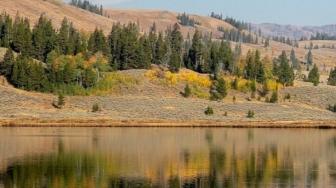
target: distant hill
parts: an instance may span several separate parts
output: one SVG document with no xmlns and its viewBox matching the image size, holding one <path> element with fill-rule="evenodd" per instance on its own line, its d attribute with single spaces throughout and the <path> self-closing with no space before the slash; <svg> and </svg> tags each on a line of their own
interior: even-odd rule
<svg viewBox="0 0 336 188">
<path fill-rule="evenodd" d="M 336 35 L 336 25 L 315 26 L 304 26 L 286 25 L 282 25 L 270 23 L 265 23 L 261 24 L 252 24 L 252 30 L 256 32 L 260 29 L 262 33 L 266 36 L 281 36 L 288 37 L 294 39 L 299 39 L 303 37 L 309 38 L 317 33 L 325 33 L 329 35 L 334 36 Z"/>
<path fill-rule="evenodd" d="M 123 24 L 126 24 L 130 22 L 134 22 L 139 24 L 142 31 L 146 33 L 155 21 L 158 31 L 163 31 L 179 22 L 177 18 L 178 13 L 166 11 L 152 10 L 132 10 L 110 9 L 105 9 L 104 16 L 103 16 L 86 11 L 76 7 L 71 6 L 58 0 L 1 0 L 0 12 L 5 12 L 14 17 L 18 14 L 24 17 L 28 17 L 31 21 L 32 25 L 36 23 L 41 14 L 45 14 L 48 18 L 52 19 L 53 23 L 56 27 L 60 26 L 62 19 L 66 17 L 73 22 L 74 26 L 78 29 L 89 32 L 94 30 L 96 27 L 103 29 L 107 34 L 111 30 L 113 23 L 119 22 Z M 214 37 L 219 38 L 223 35 L 218 31 L 218 27 L 222 27 L 226 29 L 233 29 L 234 27 L 224 21 L 204 16 L 190 15 L 190 17 L 196 20 L 200 24 L 194 27 L 181 26 L 181 30 L 186 37 L 188 33 L 192 34 L 196 28 L 204 32 L 212 33 Z"/>
<path fill-rule="evenodd" d="M 121 9 L 105 9 L 105 15 L 114 21 L 122 23 L 122 24 L 126 24 L 130 22 L 134 22 L 138 23 L 143 32 L 148 32 L 150 27 L 155 23 L 158 31 L 165 31 L 169 27 L 180 21 L 177 19 L 178 13 L 168 11 L 152 10 L 141 10 L 129 9 L 125 10 Z M 234 29 L 236 28 L 224 21 L 209 17 L 205 16 L 193 15 L 188 15 L 198 23 L 200 23 L 195 25 L 195 27 L 185 26 L 181 26 L 182 32 L 186 37 L 188 33 L 192 34 L 196 28 L 204 33 L 211 33 L 216 38 L 222 37 L 222 32 L 219 32 L 218 29 L 220 27 L 227 29 Z"/>
</svg>

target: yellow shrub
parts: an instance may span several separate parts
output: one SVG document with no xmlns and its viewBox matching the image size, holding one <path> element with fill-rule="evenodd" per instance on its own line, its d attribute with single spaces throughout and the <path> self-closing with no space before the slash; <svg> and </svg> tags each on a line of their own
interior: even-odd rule
<svg viewBox="0 0 336 188">
<path fill-rule="evenodd" d="M 89 91 L 88 91 L 90 95 L 103 95 L 110 94 L 117 91 L 121 88 L 124 87 L 128 88 L 138 84 L 139 82 L 138 80 L 133 77 L 129 75 L 123 74 L 116 72 L 112 72 L 110 73 L 106 73 L 103 78 L 103 79 L 98 82 L 94 87 L 89 89 Z"/>
<path fill-rule="evenodd" d="M 269 90 L 274 91 L 276 91 L 278 88 L 279 90 L 283 88 L 284 87 L 280 84 L 276 82 L 278 81 L 274 80 L 267 80 L 266 82 L 267 84 L 267 88 L 268 86 Z"/>
<path fill-rule="evenodd" d="M 185 83 L 185 82 L 191 85 L 195 85 L 196 86 L 209 88 L 211 84 L 211 82 L 208 76 L 209 75 L 202 75 L 193 71 L 184 69 L 182 70 L 178 73 L 173 73 L 169 71 L 162 72 L 162 71 L 157 69 L 155 70 L 150 70 L 145 73 L 145 75 L 148 79 L 152 80 L 156 80 L 163 81 L 165 84 L 173 86 L 181 83 Z"/>
</svg>

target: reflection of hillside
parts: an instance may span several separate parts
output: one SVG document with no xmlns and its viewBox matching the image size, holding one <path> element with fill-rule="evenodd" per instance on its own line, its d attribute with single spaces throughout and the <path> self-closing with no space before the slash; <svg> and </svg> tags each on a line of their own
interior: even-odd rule
<svg viewBox="0 0 336 188">
<path fill-rule="evenodd" d="M 267 145 L 261 149 L 251 149 L 242 153 L 237 153 L 234 147 L 229 150 L 219 147 L 213 143 L 212 134 L 208 132 L 205 138 L 209 149 L 205 152 L 195 152 L 185 151 L 181 152 L 184 163 L 180 163 L 177 161 L 162 161 L 161 165 L 151 169 L 146 168 L 135 174 L 131 164 L 127 163 L 124 158 L 112 155 L 106 156 L 99 154 L 75 152 L 65 152 L 63 142 L 59 142 L 57 152 L 53 154 L 41 155 L 31 157 L 27 157 L 14 162 L 8 167 L 4 173 L 0 174 L 0 185 L 2 184 L 6 187 L 131 187 L 135 185 L 138 187 L 243 187 L 291 187 L 301 185 L 315 186 L 318 175 L 318 163 L 313 162 L 307 164 L 307 172 L 301 176 L 294 166 L 294 161 L 290 152 L 279 153 L 277 147 L 273 145 Z M 334 176 L 335 167 L 330 164 L 330 177 Z"/>
</svg>

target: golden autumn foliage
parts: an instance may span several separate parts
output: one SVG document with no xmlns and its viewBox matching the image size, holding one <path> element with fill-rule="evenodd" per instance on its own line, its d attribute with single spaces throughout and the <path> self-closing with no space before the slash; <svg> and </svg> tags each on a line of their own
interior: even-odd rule
<svg viewBox="0 0 336 188">
<path fill-rule="evenodd" d="M 98 83 L 93 87 L 88 90 L 88 94 L 91 95 L 107 95 L 116 92 L 121 88 L 124 87 L 128 88 L 138 84 L 139 80 L 129 75 L 124 74 L 117 72 L 108 72 L 110 73 L 105 73 L 102 80 L 98 81 Z"/>
<path fill-rule="evenodd" d="M 148 70 L 145 74 L 146 77 L 151 80 L 160 80 L 164 82 L 164 83 L 168 85 L 173 86 L 183 83 L 188 83 L 189 85 L 201 87 L 205 88 L 209 88 L 211 86 L 211 82 L 209 76 L 204 74 L 204 75 L 195 72 L 191 70 L 185 69 L 180 70 L 178 73 L 173 73 L 169 71 L 162 71 L 158 69 L 154 69 L 152 70 Z"/>
</svg>

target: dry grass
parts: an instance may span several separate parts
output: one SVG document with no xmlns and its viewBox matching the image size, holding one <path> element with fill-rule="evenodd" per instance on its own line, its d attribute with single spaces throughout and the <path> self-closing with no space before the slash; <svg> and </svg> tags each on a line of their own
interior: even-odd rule
<svg viewBox="0 0 336 188">
<path fill-rule="evenodd" d="M 114 21 L 102 16 L 101 16 L 79 9 L 57 1 L 31 0 L 1 0 L 1 4 L 0 9 L 1 12 L 5 11 L 14 18 L 18 12 L 20 16 L 26 17 L 30 19 L 33 26 L 37 21 L 41 14 L 46 14 L 47 17 L 51 19 L 56 27 L 59 27 L 64 17 L 66 17 L 73 22 L 75 27 L 81 30 L 86 31 L 93 31 L 96 27 L 102 29 L 107 32 L 110 32 L 113 22 Z"/>
<path fill-rule="evenodd" d="M 308 44 L 306 45 L 309 46 L 310 41 L 301 41 L 299 45 L 301 46 L 298 48 L 294 48 L 288 45 L 281 43 L 273 41 L 270 42 L 270 47 L 266 48 L 261 44 L 257 45 L 251 44 L 243 44 L 242 47 L 242 55 L 246 55 L 249 50 L 254 50 L 258 49 L 261 53 L 263 57 L 268 56 L 266 57 L 272 58 L 271 59 L 279 56 L 282 52 L 283 51 L 285 51 L 289 59 L 289 56 L 292 49 L 294 49 L 296 54 L 296 56 L 300 61 L 305 62 L 306 60 L 306 56 L 309 50 L 308 49 L 304 49 L 304 44 Z M 333 49 L 322 48 L 318 49 L 314 49 L 312 50 L 314 62 L 318 65 L 321 72 L 325 75 L 329 73 L 330 69 L 336 66 L 336 49 Z M 320 46 L 323 44 L 332 44 L 336 43 L 331 41 L 311 41 L 315 44 L 319 44 Z M 302 67 L 303 69 L 306 67 Z"/>
<path fill-rule="evenodd" d="M 288 93 L 292 95 L 291 102 L 280 100 L 280 104 L 273 104 L 255 101 L 257 100 L 247 101 L 246 98 L 250 93 L 245 94 L 237 91 L 230 91 L 228 97 L 222 102 L 218 102 L 194 98 L 183 98 L 179 93 L 183 88 L 163 86 L 147 79 L 145 75 L 146 70 L 128 70 L 130 71 L 119 72 L 111 76 L 118 82 L 122 83 L 123 87 L 116 93 L 103 96 L 82 96 L 66 97 L 66 105 L 64 109 L 56 109 L 50 104 L 58 97 L 53 95 L 28 92 L 8 87 L 0 86 L 0 112 L 1 110 L 0 118 L 3 123 L 14 125 L 22 125 L 22 123 L 32 126 L 40 125 L 67 126 L 134 126 L 138 125 L 147 126 L 199 126 L 203 125 L 224 126 L 242 125 L 265 126 L 270 125 L 274 126 L 305 126 L 324 125 L 328 123 L 333 124 L 336 120 L 335 114 L 325 109 L 325 104 L 331 101 L 336 102 L 335 88 L 321 85 L 317 88 L 310 85 L 304 85 L 285 89 L 280 91 L 280 99 Z M 204 109 L 210 105 L 215 111 L 214 116 L 205 116 Z M 97 104 L 102 107 L 102 111 L 98 113 L 91 113 L 92 104 Z M 247 110 L 253 110 L 255 113 L 255 119 L 250 119 L 246 118 Z M 130 75 L 136 76 L 140 83 L 128 77 Z M 231 101 L 233 96 L 237 98 L 236 102 Z M 129 83 L 133 87 L 126 87 Z M 227 116 L 223 115 L 227 112 Z M 276 125 L 275 122 L 280 123 Z"/>
</svg>

